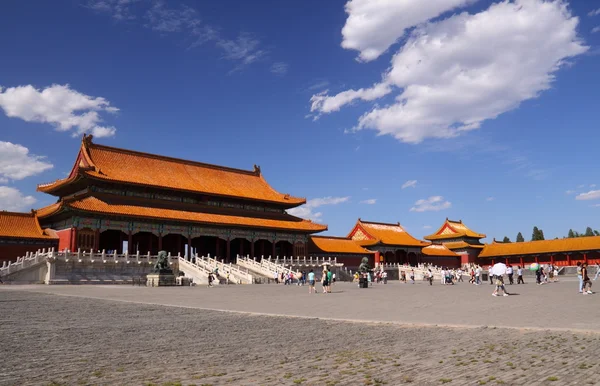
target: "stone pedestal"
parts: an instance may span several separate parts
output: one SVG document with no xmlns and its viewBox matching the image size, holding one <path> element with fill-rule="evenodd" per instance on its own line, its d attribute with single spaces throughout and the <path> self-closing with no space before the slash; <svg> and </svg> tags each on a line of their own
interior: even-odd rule
<svg viewBox="0 0 600 386">
<path fill-rule="evenodd" d="M 147 275 L 147 279 L 146 286 L 149 287 L 172 286 L 176 286 L 176 276 L 171 273 L 153 273 Z"/>
</svg>

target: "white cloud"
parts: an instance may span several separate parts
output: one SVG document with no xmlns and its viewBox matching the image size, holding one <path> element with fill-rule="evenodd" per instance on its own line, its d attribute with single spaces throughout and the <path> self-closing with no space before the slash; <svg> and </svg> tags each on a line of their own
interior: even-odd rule
<svg viewBox="0 0 600 386">
<path fill-rule="evenodd" d="M 0 141 L 0 183 L 6 183 L 9 179 L 14 180 L 20 180 L 43 172 L 54 167 L 51 163 L 44 161 L 44 157 L 29 154 L 29 149 L 21 145 Z"/>
<path fill-rule="evenodd" d="M 581 193 L 576 196 L 576 200 L 591 200 L 600 199 L 600 190 L 593 190 L 585 193 Z"/>
<path fill-rule="evenodd" d="M 371 101 L 382 97 L 393 91 L 389 85 L 382 83 L 378 83 L 367 89 L 362 88 L 358 90 L 349 90 L 341 92 L 334 96 L 327 96 L 328 89 L 311 97 L 311 112 L 328 113 L 338 111 L 343 106 L 357 99 L 360 99 L 364 101 Z"/>
<path fill-rule="evenodd" d="M 25 196 L 17 189 L 12 187 L 4 186 L 0 186 L 0 210 L 13 211 L 21 211 L 31 209 L 31 207 L 37 200 L 32 196 Z"/>
<path fill-rule="evenodd" d="M 596 184 L 590 184 L 589 187 L 592 188 L 596 187 Z"/>
<path fill-rule="evenodd" d="M 343 197 L 336 197 L 329 196 L 321 198 L 317 198 L 309 200 L 303 205 L 299 207 L 294 208 L 287 210 L 288 214 L 318 222 L 322 222 L 322 212 L 314 212 L 313 210 L 319 207 L 327 205 L 336 205 L 342 203 L 348 202 L 350 198 L 349 196 Z"/>
<path fill-rule="evenodd" d="M 369 199 L 361 201 L 360 202 L 361 204 L 365 204 L 372 205 L 376 204 L 377 200 L 378 199 Z"/>
<path fill-rule="evenodd" d="M 289 68 L 288 64 L 284 62 L 277 62 L 272 65 L 270 70 L 273 74 L 280 75 L 284 75 L 288 72 Z"/>
<path fill-rule="evenodd" d="M 430 229 L 433 227 L 429 225 L 425 225 L 421 228 L 426 230 L 428 229 Z"/>
<path fill-rule="evenodd" d="M 569 195 L 576 193 L 576 191 L 572 190 L 568 190 L 565 192 L 568 196 Z"/>
<path fill-rule="evenodd" d="M 564 1 L 516 0 L 493 4 L 488 9 L 473 15 L 464 13 L 418 27 L 410 36 L 405 44 L 393 58 L 391 66 L 381 82 L 366 90 L 349 90 L 332 96 L 322 93 L 311 97 L 311 109 L 313 113 L 321 114 L 339 110 L 344 105 L 358 99 L 370 100 L 390 92 L 393 86 L 400 90 L 395 102 L 389 105 L 375 108 L 361 116 L 352 131 L 367 129 L 376 130 L 380 135 L 388 134 L 403 142 L 418 143 L 427 138 L 447 138 L 456 136 L 463 132 L 479 128 L 484 121 L 516 108 L 524 101 L 538 97 L 541 92 L 550 88 L 557 72 L 571 58 L 589 50 L 577 35 L 578 18 L 571 15 Z"/>
<path fill-rule="evenodd" d="M 442 196 L 433 196 L 426 199 L 423 199 L 416 201 L 414 206 L 409 210 L 415 212 L 438 211 L 446 209 L 451 208 L 451 204 L 449 201 L 445 201 Z"/>
<path fill-rule="evenodd" d="M 600 8 L 593 10 L 588 13 L 588 16 L 592 17 L 595 16 L 600 15 Z"/>
<path fill-rule="evenodd" d="M 120 21 L 127 20 L 132 20 L 136 18 L 130 11 L 130 6 L 141 0 L 89 0 L 87 3 L 88 8 L 97 11 L 110 13 L 113 18 Z"/>
<path fill-rule="evenodd" d="M 401 187 L 401 189 L 405 189 L 411 187 L 411 188 L 415 188 L 417 184 L 417 180 L 407 180 Z"/>
<path fill-rule="evenodd" d="M 436 17 L 447 11 L 464 6 L 476 0 L 439 0 L 433 1 L 411 0 L 351 0 L 346 3 L 345 8 L 348 17 L 342 31 L 343 38 L 342 47 L 348 49 L 360 51 L 359 60 L 368 61 L 376 59 L 400 38 L 404 35 L 407 29 Z"/>
<path fill-rule="evenodd" d="M 591 33 L 595 33 L 600 32 L 600 26 L 595 26 L 597 27 L 592 28 Z"/>
<path fill-rule="evenodd" d="M 495 197 L 490 197 L 492 196 L 488 197 L 487 196 L 486 201 L 490 202 L 495 200 Z"/>
<path fill-rule="evenodd" d="M 48 123 L 54 125 L 57 131 L 66 131 L 73 130 L 73 136 L 79 135 L 86 132 L 98 137 L 105 137 L 114 135 L 117 130 L 113 127 L 100 126 L 102 119 L 99 112 L 117 113 L 118 109 L 111 106 L 105 98 L 88 96 L 72 89 L 67 85 L 53 85 L 42 90 L 37 89 L 30 85 L 2 89 L 0 86 L 0 106 L 8 117 L 15 118 L 20 118 L 28 122 Z"/>
</svg>

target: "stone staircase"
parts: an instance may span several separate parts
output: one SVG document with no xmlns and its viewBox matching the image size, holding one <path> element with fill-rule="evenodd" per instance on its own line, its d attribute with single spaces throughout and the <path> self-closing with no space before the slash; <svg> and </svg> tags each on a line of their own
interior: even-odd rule
<svg viewBox="0 0 600 386">
<path fill-rule="evenodd" d="M 184 273 L 185 276 L 192 279 L 195 284 L 208 284 L 208 276 L 212 271 L 206 266 L 202 264 L 202 260 L 198 258 L 194 262 L 186 260 L 186 259 L 178 256 L 179 271 Z M 212 283 L 215 284 L 220 284 L 218 279 Z"/>
<path fill-rule="evenodd" d="M 251 259 L 247 256 L 241 256 L 237 255 L 237 265 L 244 268 L 256 273 L 259 275 L 269 279 L 273 279 L 276 274 L 281 275 L 281 273 L 287 274 L 292 273 L 296 279 L 300 276 L 300 272 L 289 268 L 281 264 L 276 263 L 269 260 L 270 259 L 263 258 L 259 261 L 254 260 L 256 259 Z"/>
<path fill-rule="evenodd" d="M 229 284 L 253 284 L 253 277 L 251 273 L 236 264 L 226 264 L 210 257 L 210 255 L 204 256 L 200 256 L 196 254 L 195 259 L 196 264 L 201 265 L 211 272 L 214 272 L 217 268 L 220 278 L 227 282 L 227 274 L 229 274 Z"/>
</svg>

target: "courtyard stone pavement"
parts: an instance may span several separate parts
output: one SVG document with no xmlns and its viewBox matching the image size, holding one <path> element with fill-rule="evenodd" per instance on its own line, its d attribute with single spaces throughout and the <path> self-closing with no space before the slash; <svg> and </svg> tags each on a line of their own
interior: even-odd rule
<svg viewBox="0 0 600 386">
<path fill-rule="evenodd" d="M 391 282 L 362 290 L 352 283 L 337 283 L 330 294 L 308 294 L 308 287 L 268 284 L 258 285 L 150 288 L 129 286 L 85 286 L 0 285 L 0 385 L 340 385 L 453 384 L 462 385 L 505 384 L 600 385 L 600 294 L 583 296 L 577 293 L 577 282 L 567 279 L 541 286 L 533 284 L 506 286 L 513 296 L 491 297 L 492 285 L 473 286 L 467 283 L 450 286 Z"/>
</svg>

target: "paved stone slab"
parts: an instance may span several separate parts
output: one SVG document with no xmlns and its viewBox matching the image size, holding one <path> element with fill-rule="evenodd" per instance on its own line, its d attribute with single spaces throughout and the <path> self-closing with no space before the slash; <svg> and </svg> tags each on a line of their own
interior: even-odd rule
<svg viewBox="0 0 600 386">
<path fill-rule="evenodd" d="M 600 331 L 600 294 L 584 296 L 577 293 L 577 282 L 570 280 L 538 286 L 533 284 L 507 286 L 508 290 L 516 295 L 507 297 L 491 297 L 493 286 L 486 284 L 478 286 L 460 283 L 454 286 L 444 286 L 437 283 L 432 287 L 421 281 L 414 285 L 395 282 L 385 285 L 376 285 L 368 289 L 360 289 L 352 283 L 337 283 L 332 294 L 308 295 L 308 287 L 288 286 L 271 284 L 238 286 L 150 288 L 123 286 L 0 286 L 0 294 L 5 290 L 28 290 L 54 294 L 186 307 L 292 316 L 401 323 L 407 324 L 458 326 L 489 326 L 523 328 L 560 329 L 587 331 Z"/>
<path fill-rule="evenodd" d="M 445 384 L 468 385 L 495 384 L 530 385 L 576 385 L 597 384 L 599 377 L 600 334 L 493 328 L 408 327 L 394 324 L 351 323 L 322 320 L 263 316 L 68 296 L 56 296 L 12 288 L 0 291 L 0 354 L 0 385 L 327 385 L 426 385 Z M 171 296 L 177 295 L 187 302 L 205 299 L 233 299 L 251 301 L 252 297 L 243 294 L 254 291 L 254 304 L 272 303 L 277 299 L 304 299 L 327 314 L 326 306 L 338 296 L 342 300 L 345 293 L 308 297 L 303 288 L 274 287 L 260 288 L 252 289 L 235 288 L 214 290 L 194 288 L 167 289 Z M 84 294 L 95 293 L 116 298 L 135 297 L 148 299 L 164 291 L 147 292 L 144 288 L 56 287 L 52 291 Z M 386 305 L 397 300 L 398 294 L 415 296 L 430 289 L 424 286 L 408 289 L 390 286 L 358 293 L 358 299 L 387 299 Z M 496 311 L 487 316 L 492 319 L 513 313 L 511 308 L 496 307 Z M 357 298 L 348 297 L 346 305 L 350 308 Z M 488 298 L 506 306 L 505 299 Z M 276 301 L 273 308 L 278 309 L 282 303 Z M 339 290 L 352 291 L 340 285 Z"/>
</svg>

